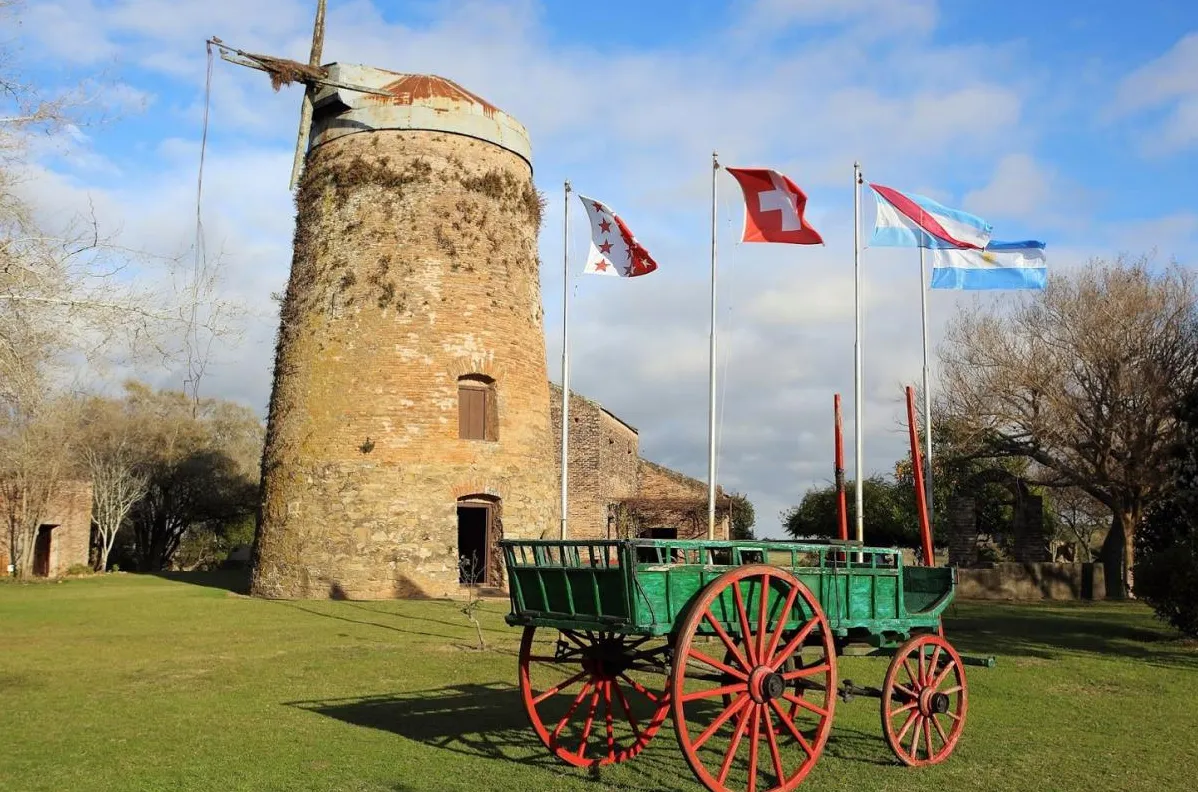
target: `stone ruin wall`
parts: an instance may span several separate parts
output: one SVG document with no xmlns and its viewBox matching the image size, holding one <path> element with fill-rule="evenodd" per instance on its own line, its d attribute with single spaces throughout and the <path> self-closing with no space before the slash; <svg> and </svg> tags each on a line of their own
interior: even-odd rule
<svg viewBox="0 0 1198 792">
<path fill-rule="evenodd" d="M 639 440 L 635 430 L 613 417 L 597 403 L 572 392 L 570 401 L 569 468 L 568 495 L 569 504 L 568 523 L 569 537 L 577 539 L 608 538 L 608 504 L 611 500 L 633 497 L 637 494 L 639 483 Z M 551 383 L 550 415 L 555 451 L 554 472 L 560 487 L 561 387 Z"/>
</svg>

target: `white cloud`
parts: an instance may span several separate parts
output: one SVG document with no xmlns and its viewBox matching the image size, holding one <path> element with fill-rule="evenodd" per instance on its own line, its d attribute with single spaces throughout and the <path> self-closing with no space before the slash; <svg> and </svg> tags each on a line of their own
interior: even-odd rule
<svg viewBox="0 0 1198 792">
<path fill-rule="evenodd" d="M 1150 113 L 1156 123 L 1153 133 L 1144 140 L 1144 150 L 1157 155 L 1169 154 L 1198 144 L 1198 32 L 1191 32 L 1160 57 L 1140 67 L 1124 78 L 1118 86 L 1109 111 L 1116 116 Z"/>
</svg>

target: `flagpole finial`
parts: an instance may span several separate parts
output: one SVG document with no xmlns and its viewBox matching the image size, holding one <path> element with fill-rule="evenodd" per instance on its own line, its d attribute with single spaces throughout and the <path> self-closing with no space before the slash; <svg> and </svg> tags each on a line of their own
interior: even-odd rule
<svg viewBox="0 0 1198 792">
<path fill-rule="evenodd" d="M 570 180 L 566 179 L 564 182 L 564 189 L 566 193 L 570 193 L 572 190 L 572 186 Z"/>
<path fill-rule="evenodd" d="M 719 167 L 718 156 L 718 152 L 713 150 L 712 155 L 713 169 L 718 169 Z"/>
</svg>

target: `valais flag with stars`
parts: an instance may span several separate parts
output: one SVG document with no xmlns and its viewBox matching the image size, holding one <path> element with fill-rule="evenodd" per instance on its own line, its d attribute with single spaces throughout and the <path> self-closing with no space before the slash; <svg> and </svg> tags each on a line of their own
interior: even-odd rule
<svg viewBox="0 0 1198 792">
<path fill-rule="evenodd" d="M 787 177 L 771 169 L 725 168 L 738 182 L 745 198 L 745 215 L 742 241 L 799 244 L 823 244 L 822 237 L 807 222 L 804 215 L 807 198 L 804 192 Z"/>
<path fill-rule="evenodd" d="M 638 242 L 621 218 L 609 207 L 598 201 L 579 195 L 587 211 L 591 226 L 591 246 L 583 273 L 623 277 L 636 277 L 647 274 L 657 269 L 657 265 L 646 249 Z"/>
</svg>

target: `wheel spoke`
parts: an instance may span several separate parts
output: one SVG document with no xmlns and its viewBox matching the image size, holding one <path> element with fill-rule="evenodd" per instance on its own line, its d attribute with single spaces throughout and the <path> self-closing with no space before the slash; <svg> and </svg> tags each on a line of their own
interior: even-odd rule
<svg viewBox="0 0 1198 792">
<path fill-rule="evenodd" d="M 765 650 L 766 627 L 767 621 L 767 609 L 770 575 L 764 574 L 761 578 L 759 586 L 759 608 L 756 641 L 756 656 L 759 663 L 764 663 L 766 659 Z"/>
<path fill-rule="evenodd" d="M 804 626 L 784 647 L 772 660 L 770 664 L 771 670 L 775 672 L 784 664 L 785 660 L 791 656 L 818 624 L 818 618 L 813 618 L 804 625 Z"/>
<path fill-rule="evenodd" d="M 918 695 L 912 690 L 896 682 L 893 687 L 910 699 L 918 699 Z"/>
<path fill-rule="evenodd" d="M 537 705 L 583 678 L 588 676 L 590 672 L 584 670 L 553 687 L 533 699 L 533 704 Z"/>
<path fill-rule="evenodd" d="M 649 691 L 641 684 L 622 673 L 618 674 L 618 676 L 630 685 L 635 690 L 647 698 L 655 704 L 659 702 L 659 697 L 653 693 Z"/>
<path fill-rule="evenodd" d="M 762 717 L 764 721 L 767 738 L 773 764 L 779 786 L 783 785 L 785 781 L 785 775 L 777 742 L 774 730 L 773 721 L 770 716 L 768 707 L 761 707 Z"/>
<path fill-rule="evenodd" d="M 613 681 L 612 684 L 625 715 L 630 724 L 637 742 L 641 739 L 641 731 L 638 723 L 632 712 L 627 700 L 618 682 Z"/>
<path fill-rule="evenodd" d="M 931 717 L 930 716 L 925 718 L 922 724 L 923 728 L 924 738 L 928 759 L 933 757 L 931 729 L 930 721 Z"/>
<path fill-rule="evenodd" d="M 760 726 L 761 716 L 760 707 L 755 705 L 751 716 L 749 754 L 748 782 L 749 780 L 748 792 L 755 792 L 756 787 L 758 760 L 758 744 L 760 737 Z"/>
<path fill-rule="evenodd" d="M 917 701 L 912 701 L 902 706 L 891 710 L 890 711 L 890 717 L 892 718 L 897 715 L 915 708 L 919 705 Z"/>
<path fill-rule="evenodd" d="M 582 735 L 578 753 L 578 757 L 585 757 L 587 743 L 593 724 L 599 701 L 599 685 L 597 684 L 592 695 L 587 718 L 584 722 Z"/>
<path fill-rule="evenodd" d="M 748 687 L 747 683 L 736 683 L 731 685 L 727 685 L 702 691 L 697 691 L 683 694 L 680 699 L 684 703 L 698 699 L 709 698 L 735 693 L 743 693 L 747 691 Z"/>
<path fill-rule="evenodd" d="M 615 742 L 611 688 L 612 684 L 610 681 L 604 684 L 604 701 L 608 752 L 608 756 L 609 760 L 615 758 Z"/>
<path fill-rule="evenodd" d="M 922 686 L 921 682 L 912 669 L 910 665 L 909 658 L 904 658 L 902 662 L 913 687 L 918 688 Z"/>
<path fill-rule="evenodd" d="M 936 674 L 936 670 L 938 666 L 940 656 L 943 648 L 938 644 L 936 644 L 929 663 L 926 674 L 925 684 L 929 684 Z M 951 659 L 949 664 L 951 667 Z"/>
<path fill-rule="evenodd" d="M 738 749 L 746 727 L 747 726 L 749 714 L 753 711 L 753 704 L 746 707 L 742 710 L 735 730 L 717 779 L 718 783 L 722 786 L 727 776 Z"/>
<path fill-rule="evenodd" d="M 712 658 L 696 649 L 692 647 L 688 651 L 688 656 L 692 657 L 706 664 L 740 680 L 744 681 L 748 681 L 748 675 Z"/>
<path fill-rule="evenodd" d="M 784 693 L 783 696 L 786 700 L 822 717 L 827 717 L 830 712 L 826 709 L 820 708 L 804 699 L 796 697 L 788 693 Z"/>
<path fill-rule="evenodd" d="M 693 741 L 692 746 L 696 751 L 732 717 L 740 712 L 751 700 L 747 694 L 742 694 L 728 707 Z"/>
<path fill-rule="evenodd" d="M 775 657 L 775 653 L 782 634 L 788 620 L 788 615 L 792 608 L 798 593 L 798 588 L 792 586 L 785 602 L 779 614 L 779 623 L 774 631 L 769 645 L 765 654 L 766 662 L 772 663 Z"/>
<path fill-rule="evenodd" d="M 552 734 L 551 740 L 556 741 L 570 719 L 590 690 L 592 686 L 592 682 L 588 681 L 583 687 L 575 698 L 572 703 Z"/>
<path fill-rule="evenodd" d="M 938 689 L 940 685 L 944 682 L 947 677 L 954 669 L 955 665 L 951 659 L 948 664 L 937 676 L 930 685 L 934 689 Z"/>
<path fill-rule="evenodd" d="M 708 608 L 703 615 L 715 630 L 717 635 L 725 645 L 728 650 L 742 667 L 747 669 L 752 668 L 752 666 L 719 622 L 714 616 Z"/>
<path fill-rule="evenodd" d="M 960 721 L 962 717 L 950 711 L 943 713 L 951 718 L 955 721 Z"/>
<path fill-rule="evenodd" d="M 963 690 L 963 686 L 959 685 L 947 689 L 941 692 L 945 695 L 951 695 L 955 693 L 959 692 Z"/>
<path fill-rule="evenodd" d="M 737 611 L 738 618 L 742 632 L 743 643 L 750 663 L 747 667 L 757 666 L 757 659 L 749 626 L 748 618 L 740 588 L 739 581 L 732 583 L 732 588 Z"/>
<path fill-rule="evenodd" d="M 918 710 L 910 714 L 897 735 L 895 739 L 896 744 L 900 745 L 903 739 L 911 727 L 915 722 L 919 716 Z"/>
<path fill-rule="evenodd" d="M 819 665 L 787 672 L 782 674 L 783 679 L 789 681 L 796 679 L 822 674 L 830 670 L 830 664 L 826 663 Z"/>
<path fill-rule="evenodd" d="M 571 631 L 564 630 L 560 632 L 576 644 L 580 649 L 586 650 L 590 648 L 590 645 L 584 642 Z"/>
<path fill-rule="evenodd" d="M 939 723 L 935 715 L 931 715 L 930 719 L 944 745 L 947 746 L 949 741 L 947 736 L 942 727 Z"/>
<path fill-rule="evenodd" d="M 910 746 L 908 752 L 913 759 L 918 759 L 918 743 L 921 725 L 923 719 L 923 715 L 917 715 L 915 728 L 913 730 L 912 728 Z"/>
<path fill-rule="evenodd" d="M 919 676 L 918 684 L 921 688 L 926 685 L 927 680 L 925 674 L 925 646 L 920 645 L 917 650 L 918 659 L 917 664 Z"/>
<path fill-rule="evenodd" d="M 795 725 L 793 721 L 793 712 L 794 708 L 792 704 L 792 713 L 788 716 L 778 704 L 776 700 L 770 700 L 770 704 L 778 715 L 780 720 L 787 728 L 810 758 L 814 756 L 814 750 Z"/>
</svg>

